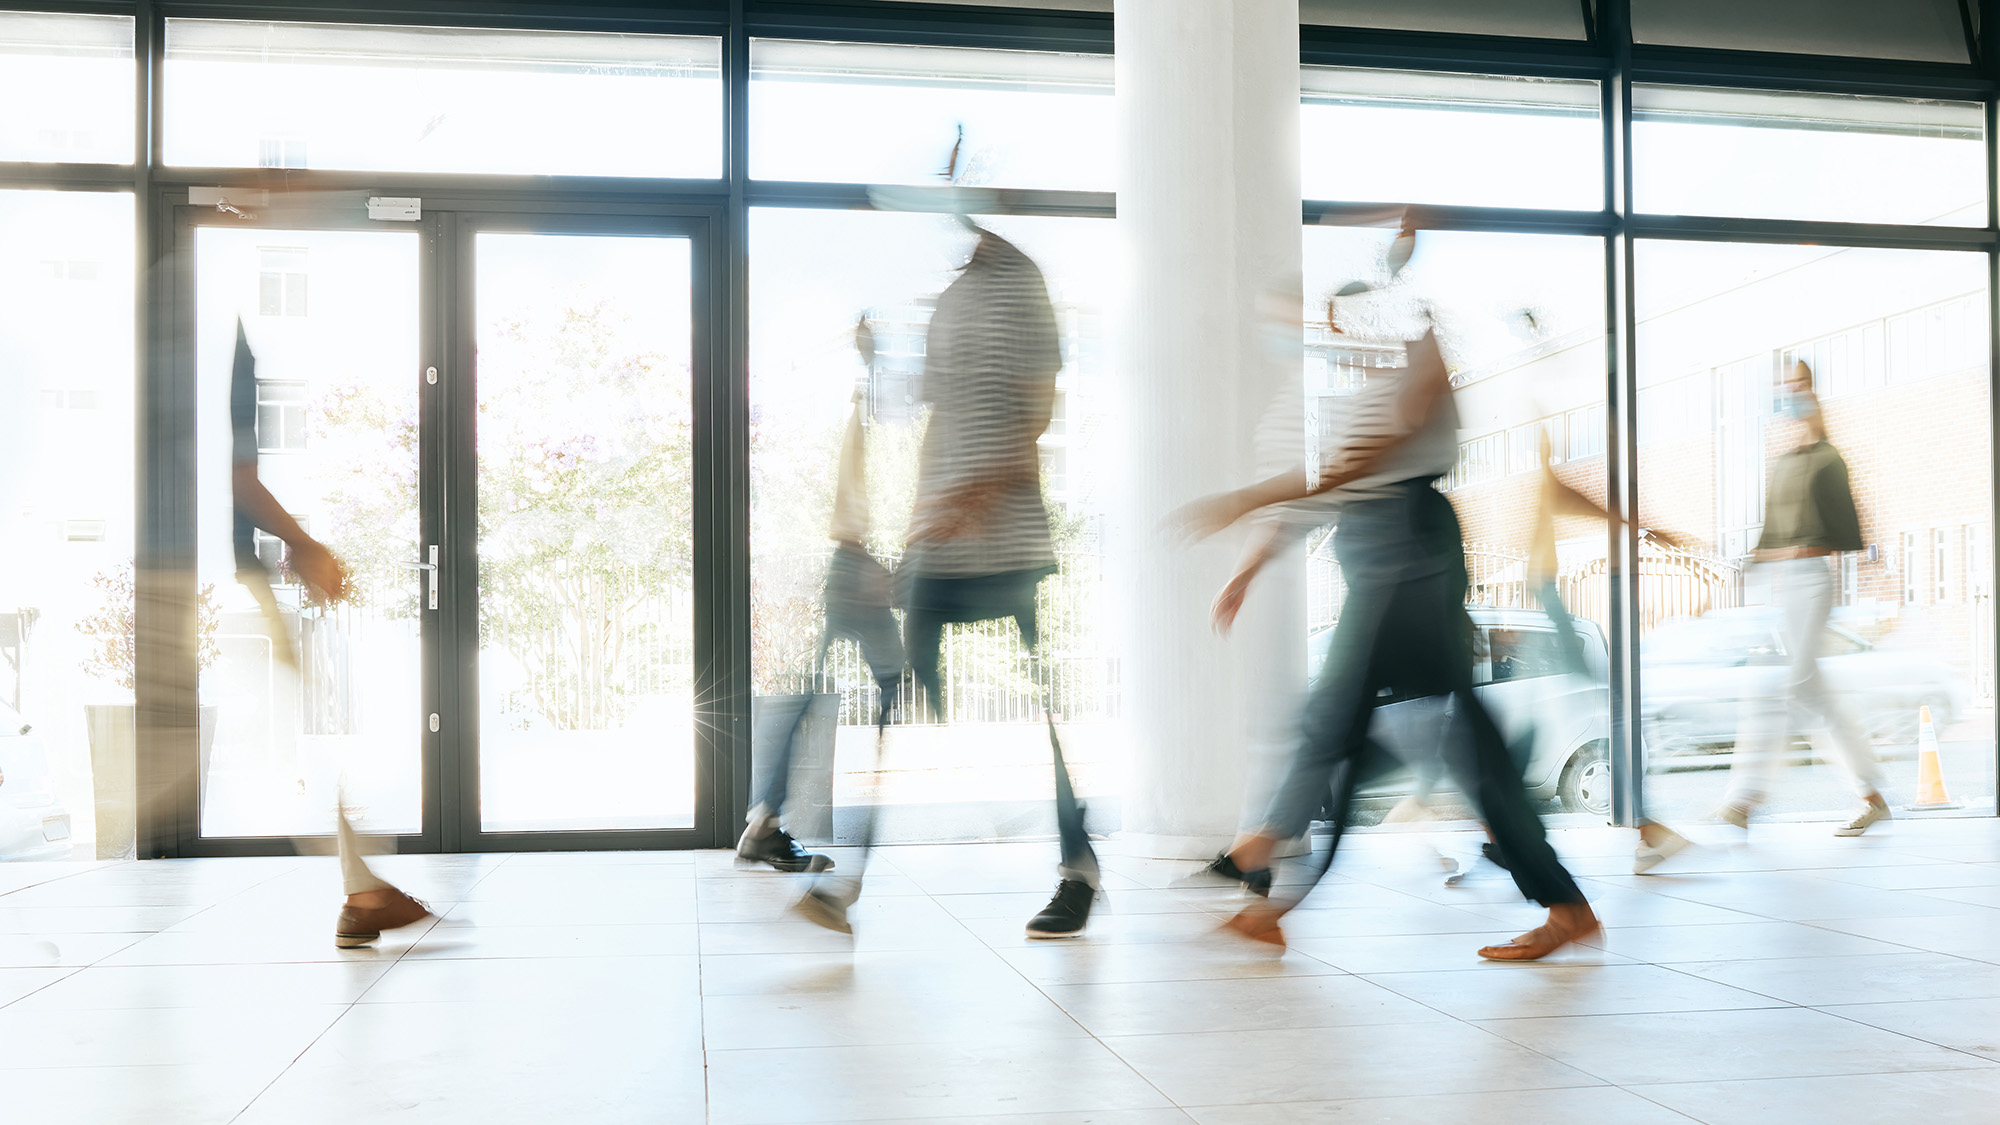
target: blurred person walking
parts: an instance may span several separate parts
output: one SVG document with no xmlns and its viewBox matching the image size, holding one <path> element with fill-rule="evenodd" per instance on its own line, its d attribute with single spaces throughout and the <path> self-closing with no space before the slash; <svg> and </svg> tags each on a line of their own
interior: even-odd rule
<svg viewBox="0 0 2000 1125">
<path fill-rule="evenodd" d="M 256 553 L 255 536 L 259 529 L 277 538 L 287 546 L 285 566 L 305 584 L 309 597 L 324 603 L 338 602 L 347 596 L 346 570 L 325 546 L 308 535 L 259 478 L 255 357 L 239 319 L 230 385 L 232 535 L 237 578 L 263 609 L 278 658 L 297 672 L 291 638 L 271 586 L 271 570 Z M 428 907 L 374 874 L 364 858 L 363 847 L 342 800 L 336 810 L 336 844 L 345 898 L 335 926 L 335 946 L 345 948 L 362 947 L 378 939 L 382 932 L 413 924 L 431 916 Z"/>
<path fill-rule="evenodd" d="M 864 545 L 870 524 L 865 482 L 865 439 L 862 421 L 864 395 L 856 390 L 838 460 L 830 538 L 835 545 L 824 580 L 822 603 L 824 621 L 814 661 L 814 690 L 824 690 L 826 655 L 835 639 L 852 639 L 859 646 L 878 688 L 877 725 L 878 753 L 905 663 L 904 648 L 892 610 L 892 576 Z M 758 763 L 746 828 L 737 845 L 739 862 L 767 864 L 781 871 L 818 873 L 836 866 L 829 856 L 805 851 L 781 825 L 796 741 L 813 697 L 813 693 L 766 698 L 757 742 L 774 748 L 770 760 Z M 873 363 L 873 334 L 864 317 L 857 322 L 855 342 L 865 363 Z"/>
<path fill-rule="evenodd" d="M 920 451 L 912 527 L 895 582 L 905 611 L 904 642 L 913 672 L 933 713 L 949 716 L 949 702 L 940 668 L 940 647 L 947 625 L 1012 618 L 1031 657 L 1035 682 L 1043 684 L 1035 603 L 1037 585 L 1058 569 L 1042 494 L 1038 440 L 1050 424 L 1061 357 L 1056 319 L 1042 272 L 1018 247 L 998 235 L 968 222 L 978 240 L 961 273 L 940 295 L 927 334 L 922 393 L 932 408 Z M 1046 685 L 1042 701 L 1051 744 L 1060 848 L 1059 883 L 1049 903 L 1025 927 L 1030 938 L 1063 938 L 1082 932 L 1099 889 L 1099 868 L 1058 740 Z M 838 907 L 855 892 L 829 892 L 821 900 Z"/>
<path fill-rule="evenodd" d="M 1281 508 L 1290 519 L 1322 523 L 1337 515 L 1334 548 L 1348 586 L 1326 666 L 1306 705 L 1299 748 L 1261 828 L 1242 837 L 1210 867 L 1237 876 L 1254 889 L 1270 886 L 1270 863 L 1279 844 L 1307 834 L 1313 817 L 1331 793 L 1332 832 L 1326 862 L 1332 863 L 1359 782 L 1392 766 L 1367 738 L 1377 694 L 1391 684 L 1400 694 L 1450 695 L 1454 717 L 1442 752 L 1447 769 L 1476 805 L 1521 893 L 1551 910 L 1545 924 L 1504 943 L 1481 948 L 1480 956 L 1498 960 L 1536 960 L 1602 928 L 1577 885 L 1555 856 L 1499 731 L 1473 691 L 1469 624 L 1463 605 L 1467 584 L 1460 527 L 1451 505 L 1433 485 L 1456 461 L 1458 420 L 1449 377 L 1432 328 L 1408 343 L 1404 368 L 1371 370 L 1362 392 L 1350 399 L 1343 436 L 1329 452 L 1316 482 L 1290 472 L 1245 488 L 1205 498 L 1182 509 L 1177 519 L 1192 538 L 1207 537 L 1262 509 Z M 1211 615 L 1219 632 L 1229 629 L 1254 578 L 1291 533 L 1270 520 L 1215 600 Z M 1280 921 L 1311 886 L 1288 901 L 1251 905 L 1229 921 L 1228 928 L 1253 939 L 1284 945 Z M 1328 319 L 1339 329 L 1337 299 Z"/>
<path fill-rule="evenodd" d="M 1565 672 L 1587 675 L 1588 669 L 1582 641 L 1560 593 L 1558 582 L 1559 566 L 1554 526 L 1558 517 L 1596 518 L 1621 528 L 1624 521 L 1557 478 L 1547 430 L 1537 428 L 1540 475 L 1536 514 L 1529 540 L 1525 572 L 1525 581 L 1555 628 Z M 1643 874 L 1687 848 L 1691 842 L 1675 830 L 1641 814 L 1638 829 L 1640 837 L 1634 856 L 1634 874 Z M 1678 548 L 1682 541 L 1673 534 L 1657 529 L 1643 529 L 1641 533 L 1668 547 Z M 1504 864 L 1491 841 L 1484 848 L 1488 859 Z"/>
<path fill-rule="evenodd" d="M 1776 459 L 1769 478 L 1765 521 L 1754 555 L 1757 575 L 1769 583 L 1772 600 L 1782 611 L 1786 664 L 1775 695 L 1744 701 L 1728 796 L 1716 815 L 1745 830 L 1771 791 L 1780 757 L 1795 729 L 1795 711 L 1812 712 L 1827 727 L 1844 771 L 1863 806 L 1834 834 L 1846 837 L 1859 836 L 1892 814 L 1880 790 L 1879 765 L 1870 739 L 1829 690 L 1818 663 L 1835 591 L 1834 568 L 1841 552 L 1862 550 L 1860 524 L 1845 460 L 1829 440 L 1809 366 L 1801 360 L 1789 374 L 1778 397 L 1777 411 L 1798 424 L 1797 444 Z"/>
</svg>

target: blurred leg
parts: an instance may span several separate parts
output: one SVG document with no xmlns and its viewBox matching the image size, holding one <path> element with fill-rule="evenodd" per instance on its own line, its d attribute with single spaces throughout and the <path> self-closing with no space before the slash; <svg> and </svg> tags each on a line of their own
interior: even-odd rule
<svg viewBox="0 0 2000 1125">
<path fill-rule="evenodd" d="M 393 889 L 390 884 L 378 878 L 366 864 L 362 847 L 344 807 L 337 810 L 337 848 L 343 883 L 343 894 L 351 896 L 366 892 Z"/>
</svg>

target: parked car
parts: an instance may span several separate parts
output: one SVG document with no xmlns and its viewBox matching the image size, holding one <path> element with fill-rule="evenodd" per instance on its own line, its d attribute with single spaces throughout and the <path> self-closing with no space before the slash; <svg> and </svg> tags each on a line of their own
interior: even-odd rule
<svg viewBox="0 0 2000 1125">
<path fill-rule="evenodd" d="M 71 849 L 69 813 L 57 802 L 44 744 L 14 709 L 0 702 L 0 861 L 68 858 Z"/>
<path fill-rule="evenodd" d="M 1780 611 L 1773 606 L 1719 609 L 1697 618 L 1680 618 L 1663 623 L 1641 647 L 1642 718 L 1647 745 L 1654 754 L 1708 754 L 1734 747 L 1744 699 L 1772 699 L 1781 685 L 1787 660 Z M 1881 649 L 1840 626 L 1829 623 L 1821 639 L 1820 670 L 1834 696 L 1876 741 L 1907 745 L 1917 738 L 1920 708 L 1928 706 L 1939 731 L 1953 723 L 1968 703 L 1969 688 L 1963 677 L 1940 662 L 1913 651 Z"/>
<path fill-rule="evenodd" d="M 1468 607 L 1474 630 L 1474 689 L 1510 746 L 1526 753 L 1522 777 L 1531 796 L 1539 800 L 1559 799 L 1566 811 L 1610 816 L 1609 716 L 1605 645 L 1595 624 L 1580 619 L 1575 623 L 1584 648 L 1584 670 L 1565 670 L 1553 622 L 1541 610 Z M 1439 756 L 1451 717 L 1451 705 L 1443 698 L 1390 698 L 1376 707 L 1370 736 L 1406 764 L 1360 786 L 1357 796 L 1394 798 L 1451 786 Z M 1309 677 L 1317 681 L 1331 643 L 1333 627 L 1326 627 L 1309 637 Z"/>
</svg>

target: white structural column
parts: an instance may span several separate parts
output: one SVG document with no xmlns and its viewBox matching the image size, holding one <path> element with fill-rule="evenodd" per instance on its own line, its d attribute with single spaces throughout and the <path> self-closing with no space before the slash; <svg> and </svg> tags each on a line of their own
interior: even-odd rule
<svg viewBox="0 0 2000 1125">
<path fill-rule="evenodd" d="M 1246 484 L 1288 465 L 1303 473 L 1298 7 L 1296 0 L 1117 0 L 1118 218 L 1126 254 L 1124 292 L 1115 326 L 1125 453 L 1118 578 L 1123 624 L 1123 708 L 1134 768 L 1124 805 L 1122 838 L 1130 851 L 1168 859 L 1212 855 L 1267 798 L 1272 768 L 1288 747 L 1303 670 L 1303 576 L 1297 548 L 1262 575 L 1231 637 L 1218 639 L 1209 627 L 1209 604 L 1243 548 L 1248 529 L 1237 528 L 1193 549 L 1165 543 L 1156 528 L 1172 509 L 1203 494 Z"/>
</svg>

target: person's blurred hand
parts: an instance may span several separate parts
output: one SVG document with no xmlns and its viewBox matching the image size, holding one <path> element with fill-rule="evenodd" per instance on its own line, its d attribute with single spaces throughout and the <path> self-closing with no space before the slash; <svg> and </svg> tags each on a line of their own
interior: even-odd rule
<svg viewBox="0 0 2000 1125">
<path fill-rule="evenodd" d="M 348 593 L 345 569 L 326 547 L 315 540 L 307 539 L 302 543 L 291 547 L 287 563 L 292 572 L 306 583 L 310 594 L 317 600 L 329 603 L 342 601 Z"/>
<path fill-rule="evenodd" d="M 1229 637 L 1231 625 L 1236 625 L 1236 616 L 1244 607 L 1244 595 L 1250 594 L 1250 579 L 1256 579 L 1256 570 L 1252 566 L 1230 575 L 1229 583 L 1222 583 L 1222 589 L 1208 609 L 1208 623 L 1213 626 L 1217 637 Z"/>
<path fill-rule="evenodd" d="M 1180 542 L 1189 543 L 1205 539 L 1227 528 L 1247 513 L 1248 509 L 1240 492 L 1230 491 L 1204 497 L 1181 507 L 1168 516 L 1165 527 L 1169 535 Z"/>
</svg>

